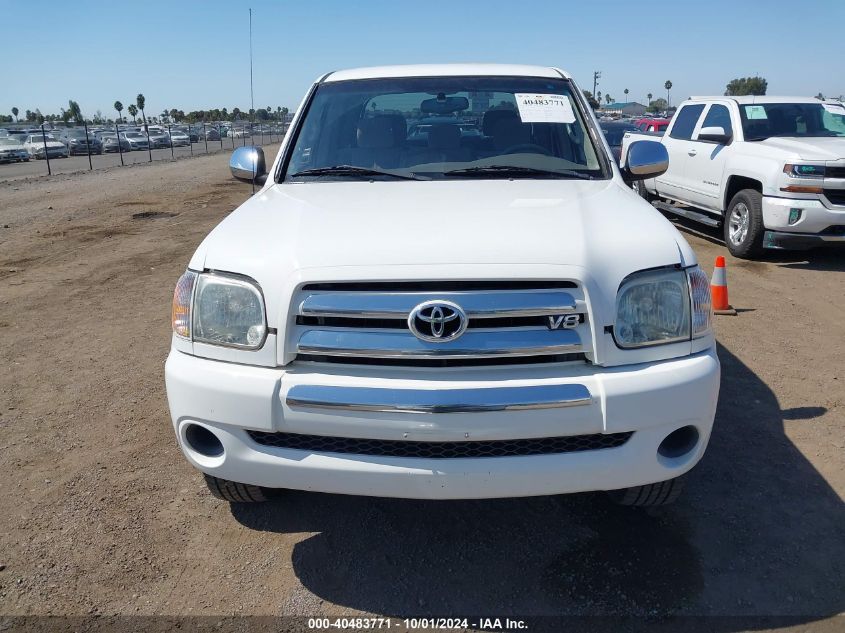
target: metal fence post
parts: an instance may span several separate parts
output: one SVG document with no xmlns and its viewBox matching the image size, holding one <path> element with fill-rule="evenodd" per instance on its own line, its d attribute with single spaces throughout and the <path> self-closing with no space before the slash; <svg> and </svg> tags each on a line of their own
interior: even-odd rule
<svg viewBox="0 0 845 633">
<path fill-rule="evenodd" d="M 188 130 L 189 144 L 191 156 L 193 156 L 193 142 L 190 137 L 191 135 L 191 129 L 192 127 L 189 123 Z"/>
<path fill-rule="evenodd" d="M 145 133 L 147 138 L 148 144 L 148 150 L 149 158 L 148 162 L 152 162 L 151 147 L 151 143 L 149 133 L 148 124 L 145 119 L 144 123 Z"/>
<path fill-rule="evenodd" d="M 46 164 L 47 162 L 48 175 L 51 175 L 51 169 L 49 159 L 49 155 L 47 146 L 46 135 L 44 128 L 44 124 L 42 122 L 41 126 L 42 136 L 44 148 L 45 156 Z"/>
<path fill-rule="evenodd" d="M 206 131 L 206 125 L 204 121 L 202 125 L 203 133 L 203 137 L 205 145 L 205 152 L 208 153 L 208 141 Z"/>
<path fill-rule="evenodd" d="M 117 139 L 118 147 L 120 156 L 121 166 L 125 166 L 124 164 L 124 160 L 122 154 L 122 145 L 119 131 L 117 123 L 115 123 L 115 131 Z"/>
<path fill-rule="evenodd" d="M 170 143 L 171 154 L 172 160 L 174 157 L 174 152 L 172 139 L 171 132 L 171 126 L 172 125 L 168 124 L 168 136 Z"/>
<path fill-rule="evenodd" d="M 83 120 L 84 130 L 85 128 L 86 141 L 87 151 L 89 163 L 89 170 L 93 169 L 92 163 L 91 154 L 90 140 L 87 126 L 87 122 Z"/>
</svg>

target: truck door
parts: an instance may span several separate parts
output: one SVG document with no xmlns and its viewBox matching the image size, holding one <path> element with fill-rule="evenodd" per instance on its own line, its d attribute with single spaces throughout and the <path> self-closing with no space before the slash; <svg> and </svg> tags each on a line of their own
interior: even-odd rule
<svg viewBox="0 0 845 633">
<path fill-rule="evenodd" d="M 701 129 L 708 127 L 721 127 L 732 137 L 733 129 L 730 110 L 726 105 L 714 103 L 709 105 L 704 115 L 694 131 L 692 140 L 690 141 L 685 176 L 686 185 L 689 189 L 689 199 L 695 206 L 714 211 L 722 212 L 721 192 L 723 188 L 723 176 L 726 159 L 730 152 L 729 144 L 719 144 L 712 141 L 704 141 L 697 139 Z"/>
<path fill-rule="evenodd" d="M 691 141 L 692 135 L 705 107 L 704 103 L 689 103 L 682 106 L 675 116 L 673 123 L 662 141 L 667 150 L 669 157 L 669 166 L 667 172 L 655 179 L 656 191 L 661 195 L 684 202 L 688 201 L 689 195 L 689 188 L 686 182 L 685 172 L 688 160 L 692 154 L 697 153 Z"/>
</svg>

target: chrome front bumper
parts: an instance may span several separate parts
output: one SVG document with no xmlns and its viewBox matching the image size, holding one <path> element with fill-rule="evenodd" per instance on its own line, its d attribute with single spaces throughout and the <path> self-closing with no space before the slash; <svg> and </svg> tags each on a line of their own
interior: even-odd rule
<svg viewBox="0 0 845 633">
<path fill-rule="evenodd" d="M 592 404 L 593 399 L 586 387 L 579 384 L 565 384 L 472 389 L 426 390 L 396 390 L 392 389 L 310 385 L 296 385 L 289 390 L 286 397 L 286 405 L 292 409 L 323 409 L 341 411 L 411 413 L 422 413 L 433 414 L 489 412 L 560 408 Z"/>
<path fill-rule="evenodd" d="M 719 363 L 714 350 L 674 360 L 605 369 L 584 363 L 552 364 L 544 366 L 467 368 L 458 370 L 345 366 L 303 362 L 284 368 L 261 368 L 207 360 L 172 350 L 166 365 L 167 392 L 174 429 L 186 458 L 198 469 L 221 478 L 263 486 L 349 494 L 417 498 L 483 498 L 539 495 L 623 488 L 677 477 L 693 467 L 704 453 L 714 418 L 719 385 Z M 457 442 L 566 437 L 602 434 L 633 433 L 623 445 L 599 450 L 495 457 L 436 458 L 334 453 L 261 445 L 247 431 L 408 442 Z M 669 433 L 690 424 L 698 430 L 699 440 L 693 450 L 678 458 L 659 456 L 657 447 Z M 205 427 L 219 437 L 224 449 L 221 456 L 208 457 L 197 452 L 186 442 L 186 429 L 193 423 Z"/>
</svg>

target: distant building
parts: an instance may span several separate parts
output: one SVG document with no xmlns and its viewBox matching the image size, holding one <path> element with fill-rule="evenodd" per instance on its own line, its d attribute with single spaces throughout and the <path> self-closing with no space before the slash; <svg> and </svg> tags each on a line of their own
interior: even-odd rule
<svg viewBox="0 0 845 633">
<path fill-rule="evenodd" d="M 644 105 L 637 102 L 615 102 L 601 107 L 600 112 L 612 115 L 614 114 L 622 116 L 639 116 L 645 114 L 647 106 Z"/>
</svg>

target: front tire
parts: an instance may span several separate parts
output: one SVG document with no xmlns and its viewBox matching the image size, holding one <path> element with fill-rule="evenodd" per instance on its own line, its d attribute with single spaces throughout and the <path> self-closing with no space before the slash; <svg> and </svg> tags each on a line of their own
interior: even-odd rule
<svg viewBox="0 0 845 633">
<path fill-rule="evenodd" d="M 673 503 L 680 495 L 684 487 L 684 480 L 681 476 L 670 480 L 612 491 L 608 493 L 611 499 L 617 504 L 634 507 L 651 507 L 667 505 Z"/>
<path fill-rule="evenodd" d="M 638 195 L 645 200 L 650 203 L 654 198 L 646 189 L 642 180 L 634 180 L 631 184 L 632 190 Z"/>
<path fill-rule="evenodd" d="M 265 492 L 261 487 L 231 481 L 204 474 L 205 481 L 208 488 L 212 495 L 222 500 L 235 503 L 254 503 L 267 501 L 268 497 Z"/>
<path fill-rule="evenodd" d="M 723 224 L 725 243 L 730 253 L 735 257 L 747 259 L 758 257 L 763 253 L 763 244 L 764 226 L 762 212 L 762 194 L 758 191 L 751 189 L 745 189 L 735 194 L 728 206 Z"/>
</svg>

